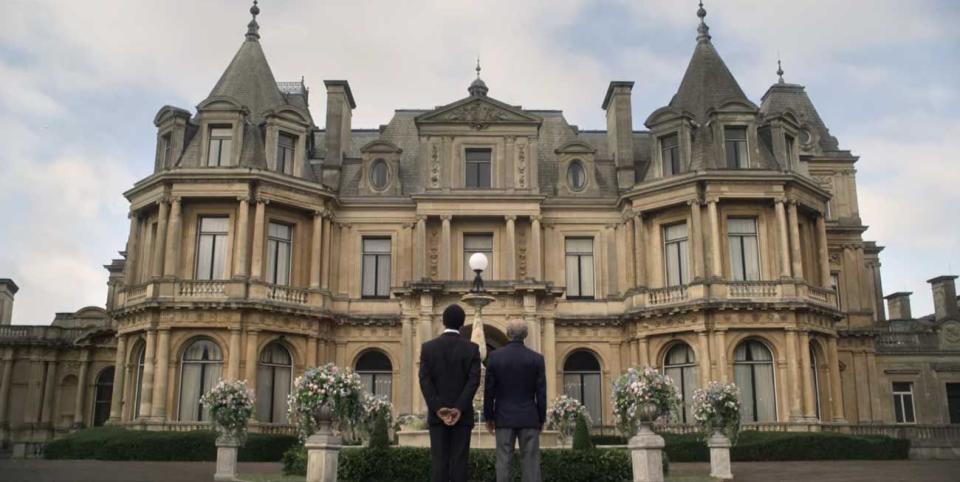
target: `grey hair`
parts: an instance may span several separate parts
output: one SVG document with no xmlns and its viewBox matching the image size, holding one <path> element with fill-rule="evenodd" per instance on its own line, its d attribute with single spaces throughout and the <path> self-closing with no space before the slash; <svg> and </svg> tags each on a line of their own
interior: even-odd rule
<svg viewBox="0 0 960 482">
<path fill-rule="evenodd" d="M 513 319 L 508 322 L 506 335 L 509 340 L 514 341 L 522 341 L 528 336 L 528 328 L 526 323 L 520 319 Z"/>
</svg>

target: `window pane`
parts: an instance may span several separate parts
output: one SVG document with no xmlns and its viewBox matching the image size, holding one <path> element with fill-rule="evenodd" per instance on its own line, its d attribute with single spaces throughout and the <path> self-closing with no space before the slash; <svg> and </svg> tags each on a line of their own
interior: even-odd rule
<svg viewBox="0 0 960 482">
<path fill-rule="evenodd" d="M 687 227 L 686 223 L 682 223 L 668 226 L 664 229 L 665 235 L 665 239 L 669 241 L 674 240 L 678 240 L 687 238 Z"/>
<path fill-rule="evenodd" d="M 276 223 L 269 223 L 269 228 L 268 235 L 276 239 L 289 241 L 291 238 L 291 227 L 287 225 Z"/>
<path fill-rule="evenodd" d="M 492 250 L 493 246 L 493 236 L 490 234 L 469 234 L 464 236 L 464 248 L 474 251 L 485 251 Z"/>
<path fill-rule="evenodd" d="M 269 239 L 267 243 L 267 280 L 272 283 L 274 283 L 276 278 L 277 258 L 277 240 Z"/>
<path fill-rule="evenodd" d="M 904 408 L 904 419 L 906 423 L 915 423 L 915 419 L 913 402 L 913 398 L 912 394 L 903 394 Z"/>
<path fill-rule="evenodd" d="M 752 281 L 756 281 L 760 279 L 760 269 L 758 243 L 756 236 L 742 237 L 744 272 L 745 280 Z"/>
<path fill-rule="evenodd" d="M 228 218 L 222 217 L 205 217 L 201 219 L 200 228 L 203 233 L 226 233 L 228 228 Z"/>
<path fill-rule="evenodd" d="M 580 288 L 579 257 L 575 255 L 567 255 L 565 264 L 567 293 L 567 297 L 576 297 L 581 296 Z"/>
<path fill-rule="evenodd" d="M 208 166 L 220 166 L 219 162 L 221 155 L 221 147 L 222 141 L 218 139 L 211 139 L 210 142 L 208 154 Z"/>
<path fill-rule="evenodd" d="M 676 286 L 681 284 L 679 243 L 668 243 L 665 247 L 664 253 L 667 283 L 668 286 Z"/>
<path fill-rule="evenodd" d="M 210 279 L 223 279 L 225 274 L 226 239 L 226 235 L 215 235 L 213 241 L 212 266 Z"/>
<path fill-rule="evenodd" d="M 281 285 L 287 285 L 289 282 L 290 254 L 291 246 L 289 242 L 282 242 L 278 244 L 277 255 L 277 271 L 274 283 Z"/>
<path fill-rule="evenodd" d="M 374 188 L 381 189 L 386 186 L 387 182 L 388 170 L 386 163 L 382 160 L 378 160 L 374 162 L 371 174 L 371 182 Z"/>
<path fill-rule="evenodd" d="M 569 254 L 593 254 L 593 238 L 566 238 L 565 241 L 566 252 Z"/>
<path fill-rule="evenodd" d="M 363 257 L 362 266 L 362 296 L 376 296 L 376 255 L 365 254 Z"/>
<path fill-rule="evenodd" d="M 390 255 L 377 255 L 377 283 L 376 296 L 389 296 L 389 290 L 391 282 L 391 268 Z"/>
<path fill-rule="evenodd" d="M 211 279 L 214 236 L 208 235 L 200 235 L 198 246 L 197 260 L 196 277 L 197 280 L 207 280 Z"/>
<path fill-rule="evenodd" d="M 729 239 L 730 259 L 732 280 L 737 281 L 742 281 L 746 279 L 743 255 L 743 239 L 739 236 L 730 236 Z"/>
<path fill-rule="evenodd" d="M 384 238 L 363 238 L 363 252 L 366 254 L 380 253 L 381 254 L 389 254 L 391 249 L 391 240 Z"/>
<path fill-rule="evenodd" d="M 491 185 L 491 175 L 490 171 L 491 167 L 491 149 L 466 149 L 465 153 L 466 157 L 465 167 L 466 173 L 466 187 L 481 188 L 489 188 Z"/>
<path fill-rule="evenodd" d="M 581 296 L 587 297 L 591 297 L 595 296 L 594 288 L 595 288 L 594 264 L 592 255 L 581 255 L 580 258 L 581 282 Z"/>
<path fill-rule="evenodd" d="M 903 404 L 902 399 L 902 395 L 896 393 L 893 398 L 894 402 L 895 418 L 896 423 L 904 423 Z"/>
<path fill-rule="evenodd" d="M 679 284 L 686 284 L 689 280 L 689 255 L 688 242 L 685 240 L 677 243 L 679 254 L 679 260 L 680 264 L 679 269 Z"/>
<path fill-rule="evenodd" d="M 729 234 L 756 234 L 757 231 L 756 226 L 756 220 L 751 218 L 729 218 L 727 221 L 728 226 L 727 226 Z"/>
</svg>

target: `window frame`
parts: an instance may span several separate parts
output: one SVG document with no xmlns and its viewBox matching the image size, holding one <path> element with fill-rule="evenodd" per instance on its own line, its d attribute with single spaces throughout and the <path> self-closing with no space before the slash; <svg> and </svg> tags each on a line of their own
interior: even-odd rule
<svg viewBox="0 0 960 482">
<path fill-rule="evenodd" d="M 226 124 L 212 124 L 208 126 L 208 139 L 206 167 L 223 167 L 232 165 L 232 156 L 234 145 L 233 141 L 235 137 L 232 125 Z M 215 142 L 217 142 L 217 159 L 214 165 L 212 155 Z M 224 141 L 227 141 L 228 151 L 224 161 L 223 151 Z M 221 133 L 215 135 L 215 131 L 229 131 L 230 135 L 225 135 Z"/>
<path fill-rule="evenodd" d="M 194 279 L 198 281 L 219 281 L 227 279 L 227 248 L 226 243 L 223 248 L 223 272 L 217 275 L 213 272 L 216 265 L 214 258 L 217 240 L 222 237 L 222 242 L 229 243 L 230 223 L 230 218 L 226 215 L 200 215 L 197 219 L 197 232 L 195 250 L 194 275 Z M 210 258 L 209 274 L 207 278 L 200 278 L 200 246 L 204 235 L 213 236 L 212 252 Z M 218 231 L 214 232 L 203 232 L 203 221 L 206 219 L 222 219 L 226 221 L 226 230 L 222 232 Z"/>
<path fill-rule="evenodd" d="M 361 236 L 361 264 L 360 289 L 361 299 L 390 299 L 390 284 L 392 284 L 392 257 L 393 241 L 390 236 L 372 236 Z M 373 293 L 369 294 L 365 292 L 365 281 L 366 265 L 368 261 L 368 256 L 373 256 L 374 266 Z M 386 252 L 376 251 L 367 252 L 366 241 L 387 241 L 389 248 Z M 381 287 L 379 284 L 381 269 L 383 258 L 386 258 L 386 267 L 389 281 L 386 287 Z M 386 290 L 386 294 L 381 294 L 381 288 Z"/>
<path fill-rule="evenodd" d="M 910 381 L 892 381 L 891 384 L 892 395 L 893 395 L 895 423 L 903 425 L 912 425 L 916 424 L 916 404 L 913 390 L 914 382 Z M 907 414 L 905 401 L 908 397 L 910 401 L 910 420 L 907 420 Z M 907 385 L 908 389 L 905 391 L 896 389 L 898 385 Z"/>
<path fill-rule="evenodd" d="M 664 287 L 670 287 L 684 286 L 690 283 L 689 259 L 690 251 L 690 224 L 684 221 L 661 225 L 663 265 L 664 269 Z M 677 245 L 677 251 L 678 270 L 679 277 L 679 283 L 675 284 L 670 283 L 668 250 L 671 245 Z M 667 239 L 667 231 L 671 228 L 680 225 L 686 226 L 687 232 L 685 236 L 681 239 Z M 683 246 L 686 246 L 688 265 L 684 266 Z"/>
<path fill-rule="evenodd" d="M 580 192 L 586 189 L 588 183 L 585 165 L 581 159 L 575 158 L 570 161 L 567 165 L 566 180 L 568 188 L 574 192 Z M 574 183 L 574 178 L 573 174 L 575 169 L 579 170 L 580 185 Z"/>
<path fill-rule="evenodd" d="M 749 142 L 749 131 L 748 126 L 735 124 L 723 126 L 724 154 L 726 168 L 731 169 L 745 169 L 750 167 Z M 732 132 L 739 132 L 743 131 L 743 138 L 732 139 L 728 134 Z M 730 152 L 736 153 L 735 159 L 730 158 Z M 740 145 L 742 145 L 742 159 L 741 156 Z M 732 151 L 731 150 L 731 144 L 734 144 Z M 730 161 L 735 161 L 735 165 Z"/>
<path fill-rule="evenodd" d="M 726 219 L 728 251 L 731 281 L 740 282 L 763 281 L 762 258 L 759 235 L 760 230 L 758 217 L 749 216 L 731 216 Z M 756 279 L 748 279 L 748 271 L 746 251 L 746 242 L 749 237 L 753 239 L 752 243 L 755 249 L 756 255 L 755 263 Z M 752 221 L 753 227 L 753 233 L 732 233 L 730 230 L 730 220 L 748 221 Z M 734 258 L 732 254 L 734 247 L 734 241 L 736 237 L 740 251 L 740 259 L 741 261 L 739 277 L 733 262 Z"/>
<path fill-rule="evenodd" d="M 494 187 L 493 178 L 493 147 L 465 147 L 463 151 L 464 189 L 491 189 Z M 488 185 L 484 186 L 480 185 L 481 173 L 478 167 L 484 164 L 487 166 L 487 177 Z M 488 154 L 488 158 L 484 161 L 470 160 L 470 153 L 479 153 L 484 152 Z M 477 168 L 476 185 L 471 185 L 470 180 L 471 164 L 478 166 Z"/>
<path fill-rule="evenodd" d="M 217 343 L 210 339 L 205 337 L 197 337 L 189 340 L 185 344 L 178 361 L 179 365 L 178 387 L 177 402 L 177 421 L 204 422 L 204 407 L 199 398 L 196 402 L 197 404 L 196 420 L 183 420 L 184 401 L 183 398 L 184 378 L 183 378 L 185 366 L 189 364 L 196 364 L 201 365 L 199 382 L 200 384 L 200 394 L 203 395 L 203 386 L 210 365 L 220 365 L 220 376 L 223 376 L 224 353 L 222 349 Z M 195 360 L 185 360 L 186 354 L 193 345 L 203 341 L 209 342 L 218 351 L 219 359 Z"/>
<path fill-rule="evenodd" d="M 278 221 L 270 220 L 267 224 L 267 254 L 266 279 L 269 284 L 279 286 L 291 286 L 293 281 L 291 280 L 294 252 L 294 245 L 295 229 L 294 225 Z M 279 251 L 282 244 L 286 244 L 288 253 L 286 265 L 284 268 L 285 272 L 286 282 L 282 283 L 277 282 L 279 271 L 279 266 L 277 262 L 279 258 Z M 289 237 L 286 239 L 271 235 L 271 225 L 281 226 L 288 230 Z M 272 258 L 273 273 L 270 272 Z"/>
<path fill-rule="evenodd" d="M 663 177 L 678 175 L 682 172 L 682 162 L 680 154 L 680 137 L 677 131 L 658 137 L 658 143 L 660 152 L 661 170 Z M 673 139 L 675 141 L 675 145 L 668 147 L 665 146 L 665 141 Z M 668 151 L 670 153 L 669 172 L 667 172 L 668 163 L 665 155 Z"/>
<path fill-rule="evenodd" d="M 487 258 L 488 266 L 485 272 L 487 280 L 494 279 L 492 275 L 495 266 L 494 257 L 496 250 L 496 238 L 492 232 L 486 231 L 481 232 L 466 232 L 462 233 L 461 243 L 463 258 L 463 279 L 469 281 L 473 280 L 475 275 L 469 266 L 469 257 L 476 253 L 483 253 Z M 472 237 L 490 237 L 490 246 L 489 251 L 483 250 L 467 250 L 467 238 Z"/>
<path fill-rule="evenodd" d="M 565 273 L 566 280 L 568 285 L 565 294 L 565 298 L 569 300 L 592 300 L 596 299 L 596 261 L 595 246 L 596 244 L 594 236 L 581 236 L 573 235 L 564 237 L 564 251 L 565 259 L 564 268 L 566 272 L 567 259 L 571 257 L 576 257 L 578 271 L 576 275 L 577 285 L 577 295 L 570 296 L 570 273 Z M 593 285 L 591 289 L 592 294 L 588 295 L 584 295 L 584 282 L 583 278 L 584 266 L 584 258 L 589 256 L 590 260 L 589 262 L 593 273 Z M 580 252 L 571 253 L 567 242 L 572 240 L 589 240 L 591 247 L 590 253 Z"/>
<path fill-rule="evenodd" d="M 382 158 L 376 158 L 370 165 L 370 171 L 368 175 L 368 179 L 371 189 L 378 192 L 386 189 L 390 183 L 390 168 L 386 160 Z M 376 173 L 379 167 L 382 167 L 384 172 L 382 185 L 378 185 Z"/>
<path fill-rule="evenodd" d="M 169 164 L 172 153 L 172 132 L 168 131 L 160 135 L 160 143 L 157 161 L 156 170 L 160 170 L 168 166 Z"/>
<path fill-rule="evenodd" d="M 287 175 L 293 175 L 294 171 L 294 165 L 296 157 L 297 144 L 299 140 L 299 136 L 283 131 L 279 131 L 277 138 L 277 149 L 275 161 L 275 171 Z M 285 139 L 291 141 L 289 146 L 284 145 L 283 142 Z"/>
<path fill-rule="evenodd" d="M 689 423 L 688 419 L 692 420 L 693 414 L 687 414 L 688 404 L 688 397 L 692 401 L 693 393 L 687 393 L 685 389 L 686 385 L 686 381 L 687 371 L 693 372 L 690 376 L 694 377 L 694 381 L 699 388 L 699 365 L 696 353 L 688 343 L 682 341 L 670 345 L 663 355 L 661 366 L 661 373 L 668 377 L 667 369 L 679 369 L 680 373 L 680 380 L 674 380 L 674 386 L 677 387 L 680 397 L 681 413 L 680 422 L 684 424 Z M 669 359 L 670 353 L 681 347 L 686 348 L 687 354 L 687 359 L 682 363 L 670 364 Z"/>
</svg>

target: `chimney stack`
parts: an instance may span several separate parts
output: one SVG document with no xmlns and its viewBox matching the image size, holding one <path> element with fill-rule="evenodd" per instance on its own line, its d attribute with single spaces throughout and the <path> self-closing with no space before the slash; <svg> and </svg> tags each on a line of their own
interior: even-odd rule
<svg viewBox="0 0 960 482">
<path fill-rule="evenodd" d="M 957 276 L 943 275 L 926 281 L 931 284 L 933 295 L 935 314 L 935 321 L 940 322 L 948 320 L 955 320 L 960 321 L 960 313 L 958 313 L 957 297 L 955 283 Z"/>
<path fill-rule="evenodd" d="M 325 145 L 325 158 L 323 163 L 324 183 L 334 188 L 339 188 L 339 177 L 344 151 L 350 146 L 352 123 L 352 110 L 357 107 L 349 85 L 346 80 L 324 80 L 327 91 L 327 101 Z"/>
<path fill-rule="evenodd" d="M 12 321 L 12 313 L 15 293 L 16 294 L 19 288 L 14 281 L 8 278 L 0 278 L 0 326 L 5 325 L 10 325 Z"/>
<path fill-rule="evenodd" d="M 913 292 L 895 292 L 883 298 L 887 299 L 889 320 L 911 320 L 912 318 L 910 302 L 910 296 Z"/>
<path fill-rule="evenodd" d="M 609 150 L 614 158 L 617 174 L 618 187 L 624 189 L 632 187 L 635 182 L 632 127 L 632 110 L 631 93 L 634 82 L 630 81 L 611 81 L 601 107 L 606 111 L 607 127 L 607 135 Z"/>
</svg>

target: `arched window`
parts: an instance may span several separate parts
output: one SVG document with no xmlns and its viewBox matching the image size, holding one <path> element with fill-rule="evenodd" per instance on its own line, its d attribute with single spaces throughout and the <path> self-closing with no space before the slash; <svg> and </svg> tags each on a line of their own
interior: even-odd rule
<svg viewBox="0 0 960 482">
<path fill-rule="evenodd" d="M 577 159 L 570 162 L 567 172 L 567 180 L 569 188 L 574 191 L 580 191 L 585 187 L 586 179 L 585 171 L 582 162 L 578 159 Z"/>
<path fill-rule="evenodd" d="M 739 344 L 735 350 L 734 357 L 734 377 L 736 385 L 740 388 L 743 408 L 742 419 L 748 422 L 769 422 L 776 421 L 776 403 L 774 379 L 774 365 L 770 350 L 761 342 L 754 340 L 748 340 Z"/>
<path fill-rule="evenodd" d="M 287 397 L 291 391 L 292 359 L 288 350 L 279 343 L 273 342 L 266 346 L 261 353 L 259 360 L 256 385 L 256 400 L 257 418 L 260 422 L 286 424 L 287 420 Z"/>
<path fill-rule="evenodd" d="M 110 415 L 115 368 L 111 366 L 103 369 L 97 376 L 95 386 L 94 406 L 93 417 L 93 426 L 103 426 L 108 419 Z"/>
<path fill-rule="evenodd" d="M 382 159 L 377 159 L 373 164 L 370 173 L 370 183 L 375 190 L 381 190 L 385 188 L 388 182 L 389 170 L 386 162 Z"/>
<path fill-rule="evenodd" d="M 366 391 L 375 396 L 383 397 L 388 400 L 392 400 L 392 364 L 387 356 L 382 352 L 376 350 L 372 350 L 365 353 L 357 360 L 356 367 L 356 371 L 359 375 Z"/>
<path fill-rule="evenodd" d="M 181 366 L 179 412 L 179 421 L 204 421 L 209 419 L 209 414 L 200 403 L 200 397 L 207 392 L 219 381 L 222 368 L 222 354 L 220 348 L 210 340 L 198 339 L 189 344 L 182 354 Z"/>
<path fill-rule="evenodd" d="M 565 362 L 563 368 L 563 376 L 564 392 L 567 396 L 579 400 L 586 408 L 594 424 L 599 426 L 602 422 L 602 405 L 601 372 L 599 361 L 594 354 L 586 350 L 579 350 L 572 353 Z"/>
<path fill-rule="evenodd" d="M 145 360 L 145 343 L 141 342 L 136 349 L 135 354 L 136 352 L 135 383 L 134 388 L 135 392 L 134 397 L 133 415 L 132 419 L 137 419 L 140 415 L 140 410 L 143 382 L 143 376 Z"/>
<path fill-rule="evenodd" d="M 693 422 L 692 413 L 693 392 L 698 386 L 698 369 L 694 352 L 688 344 L 680 343 L 670 348 L 664 359 L 663 372 L 673 380 L 679 391 L 682 403 L 679 411 L 676 415 L 679 422 L 684 423 L 689 423 Z"/>
</svg>

